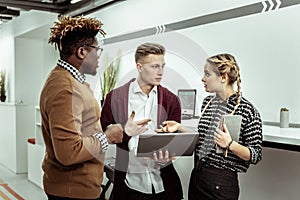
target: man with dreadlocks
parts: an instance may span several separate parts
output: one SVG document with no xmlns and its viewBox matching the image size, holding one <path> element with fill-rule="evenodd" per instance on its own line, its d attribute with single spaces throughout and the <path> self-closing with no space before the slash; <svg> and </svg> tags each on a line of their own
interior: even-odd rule
<svg viewBox="0 0 300 200">
<path fill-rule="evenodd" d="M 61 16 L 51 29 L 51 34 L 48 42 L 55 45 L 59 49 L 60 57 L 56 66 L 50 73 L 46 81 L 40 96 L 40 108 L 42 120 L 42 131 L 44 140 L 46 147 L 46 151 L 42 166 L 44 172 L 43 183 L 44 188 L 49 200 L 99 199 L 103 174 L 103 165 L 104 153 L 108 147 L 108 142 L 116 143 L 122 141 L 123 133 L 122 127 L 117 124 L 108 126 L 104 134 L 100 124 L 100 110 L 98 104 L 88 83 L 85 82 L 85 74 L 96 75 L 97 71 L 98 59 L 102 50 L 99 46 L 96 37 L 98 33 L 105 35 L 101 22 L 93 18 L 75 17 Z"/>
</svg>

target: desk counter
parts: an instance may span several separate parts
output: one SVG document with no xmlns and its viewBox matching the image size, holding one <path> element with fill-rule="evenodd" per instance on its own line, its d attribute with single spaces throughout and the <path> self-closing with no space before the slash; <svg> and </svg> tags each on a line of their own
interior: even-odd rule
<svg viewBox="0 0 300 200">
<path fill-rule="evenodd" d="M 300 152 L 300 128 L 281 128 L 277 126 L 271 126 L 263 125 L 263 146 L 268 147 L 282 149 L 296 151 Z"/>
<path fill-rule="evenodd" d="M 300 128 L 280 128 L 279 126 L 263 125 L 263 145 L 264 147 L 268 147 L 282 149 L 295 151 L 299 151 L 300 153 Z M 190 128 L 195 129 L 198 123 L 198 119 L 191 119 L 189 120 L 182 120 L 182 124 Z"/>
</svg>

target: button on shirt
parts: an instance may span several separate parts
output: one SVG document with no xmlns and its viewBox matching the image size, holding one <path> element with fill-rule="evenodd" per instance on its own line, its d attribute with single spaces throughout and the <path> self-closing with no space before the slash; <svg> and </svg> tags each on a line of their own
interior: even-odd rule
<svg viewBox="0 0 300 200">
<path fill-rule="evenodd" d="M 163 184 L 162 180 L 160 176 L 160 169 L 152 159 L 145 159 L 141 157 L 136 157 L 136 153 L 137 149 L 139 136 L 138 135 L 132 137 L 129 142 L 129 164 L 128 171 L 126 175 L 126 183 L 128 187 L 132 189 L 143 193 L 150 194 L 152 193 L 152 185 L 156 193 L 163 192 L 164 190 Z M 128 114 L 129 116 L 133 110 L 135 112 L 135 121 L 140 120 L 146 118 L 150 118 L 151 120 L 148 124 L 148 130 L 144 134 L 154 133 L 157 126 L 157 110 L 158 106 L 157 97 L 157 87 L 155 86 L 147 96 L 141 89 L 136 79 L 134 82 L 132 82 L 129 88 Z"/>
</svg>

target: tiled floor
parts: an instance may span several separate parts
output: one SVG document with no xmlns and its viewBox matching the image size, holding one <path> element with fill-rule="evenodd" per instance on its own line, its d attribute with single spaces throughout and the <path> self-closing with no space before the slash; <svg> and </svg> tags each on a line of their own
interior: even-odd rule
<svg viewBox="0 0 300 200">
<path fill-rule="evenodd" d="M 27 179 L 27 174 L 16 174 L 11 171 L 1 164 L 0 165 L 0 182 L 2 179 L 2 182 L 7 184 L 11 188 L 18 194 L 23 198 L 26 200 L 46 200 L 47 198 L 43 190 L 39 187 L 31 182 Z"/>
</svg>

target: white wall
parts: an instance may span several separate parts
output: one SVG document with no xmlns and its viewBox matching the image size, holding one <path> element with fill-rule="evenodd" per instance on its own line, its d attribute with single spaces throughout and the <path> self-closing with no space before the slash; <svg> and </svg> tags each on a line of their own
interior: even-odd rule
<svg viewBox="0 0 300 200">
<path fill-rule="evenodd" d="M 286 107 L 290 109 L 290 122 L 296 123 L 300 124 L 300 91 L 298 87 L 300 83 L 298 76 L 300 72 L 300 60 L 299 56 L 300 48 L 300 29 L 295 25 L 300 18 L 299 12 L 300 8 L 299 6 L 288 7 L 277 11 L 214 23 L 190 29 L 182 30 L 181 33 L 191 38 L 205 49 L 209 55 L 224 52 L 230 52 L 235 55 L 241 69 L 242 87 L 243 95 L 251 101 L 259 110 L 264 121 L 279 122 L 279 111 L 281 107 Z"/>
<path fill-rule="evenodd" d="M 127 0 L 111 7 L 106 8 L 90 15 L 100 18 L 104 24 L 104 28 L 107 33 L 107 37 L 110 37 L 126 33 L 132 32 L 136 30 L 145 29 L 145 28 L 177 21 L 211 13 L 218 11 L 258 2 L 261 0 L 237 0 L 233 1 L 223 0 L 212 0 L 208 1 L 202 0 L 190 0 L 186 1 L 176 0 Z"/>
<path fill-rule="evenodd" d="M 25 85 L 24 83 L 32 81 L 32 83 L 28 83 L 26 86 L 31 86 L 33 91 L 36 91 L 37 84 L 39 86 L 41 74 L 35 74 L 37 69 L 39 71 L 43 66 L 44 62 L 42 62 L 43 58 L 43 51 L 42 46 L 46 44 L 44 40 L 42 42 L 40 38 L 46 38 L 49 34 L 49 24 L 53 24 L 53 21 L 57 19 L 57 14 L 35 11 L 31 11 L 27 12 L 21 12 L 21 16 L 9 22 L 2 24 L 0 35 L 0 67 L 8 69 L 8 102 L 17 102 L 21 99 L 25 99 L 29 104 L 36 104 L 38 93 L 33 94 L 29 90 L 26 94 L 23 89 L 28 90 L 19 84 Z M 26 41 L 21 38 L 30 38 L 30 36 L 33 40 L 40 39 L 32 42 L 32 47 L 30 42 L 26 43 Z M 33 63 L 36 63 L 41 66 L 39 68 Z M 23 61 L 27 65 L 23 66 Z M 44 63 L 49 63 L 48 61 Z"/>
<path fill-rule="evenodd" d="M 42 41 L 38 40 L 21 38 L 16 38 L 15 41 L 16 46 L 15 55 L 16 60 L 15 63 L 16 72 L 15 75 L 15 98 L 17 102 L 22 100 L 24 103 L 34 105 L 38 103 L 38 98 L 36 94 L 39 92 L 40 85 L 42 81 L 41 76 L 42 78 L 43 55 L 43 51 L 40 51 L 40 49 L 43 49 L 43 45 Z M 35 49 L 38 51 L 33 51 L 27 49 Z"/>
<path fill-rule="evenodd" d="M 299 103 L 300 93 L 297 87 L 299 83 L 297 76 L 300 70 L 297 66 L 300 62 L 297 56 L 300 41 L 299 34 L 300 29 L 295 25 L 300 17 L 299 12 L 299 4 L 274 10 L 260 13 L 260 12 L 237 18 L 230 16 L 232 19 L 193 27 L 176 31 L 174 33 L 190 39 L 198 49 L 202 49 L 208 55 L 226 52 L 234 54 L 241 68 L 242 88 L 243 95 L 251 101 L 257 107 L 261 114 L 264 121 L 279 122 L 279 111 L 281 107 L 288 107 L 290 110 L 290 122 L 295 123 L 300 123 L 300 105 Z M 188 19 L 240 7 L 256 3 L 260 3 L 262 1 L 207 1 L 191 0 L 187 2 L 183 1 L 156 1 L 130 0 L 105 9 L 91 15 L 103 20 L 104 28 L 108 34 L 107 38 L 134 32 L 138 30 L 143 30 L 160 25 L 164 25 Z M 109 44 L 116 49 L 121 47 L 126 49 L 128 44 L 143 42 L 154 38 L 157 42 L 167 34 L 146 37 Z M 199 52 L 199 61 L 196 65 L 201 73 L 203 65 L 202 54 Z M 173 46 L 181 47 L 182 45 L 179 40 L 173 40 Z M 194 54 L 198 51 L 184 49 L 187 54 Z M 191 87 L 197 86 L 201 93 L 202 87 L 196 84 Z M 190 81 L 194 77 L 185 77 Z M 239 12 L 245 12 L 244 9 Z M 260 8 L 263 9 L 262 3 Z M 179 69 L 179 73 L 183 72 Z M 200 83 L 200 76 L 198 80 Z"/>
<path fill-rule="evenodd" d="M 54 51 L 54 47 L 49 45 L 46 40 L 39 39 L 27 38 L 22 36 L 15 39 L 16 48 L 15 53 L 16 62 L 15 67 L 15 96 L 16 102 L 22 101 L 27 104 L 34 105 L 39 105 L 39 95 L 46 78 L 51 69 L 55 67 L 58 57 L 57 52 Z"/>
</svg>

